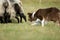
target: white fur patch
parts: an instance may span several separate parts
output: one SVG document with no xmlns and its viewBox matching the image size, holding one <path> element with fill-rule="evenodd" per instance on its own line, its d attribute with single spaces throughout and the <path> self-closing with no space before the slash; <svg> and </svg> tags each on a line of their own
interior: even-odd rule
<svg viewBox="0 0 60 40">
<path fill-rule="evenodd" d="M 34 18 L 35 12 L 33 12 L 32 17 L 33 18 Z"/>
<path fill-rule="evenodd" d="M 41 23 L 42 25 L 43 28 L 45 23 L 45 22 L 44 18 Z"/>
<path fill-rule="evenodd" d="M 35 20 L 37 21 L 32 21 L 34 22 L 30 25 L 36 25 L 40 24 L 41 20 L 39 19 Z"/>
<path fill-rule="evenodd" d="M 42 20 L 38 19 L 34 22 L 38 23 L 41 22 L 41 21 Z"/>
</svg>

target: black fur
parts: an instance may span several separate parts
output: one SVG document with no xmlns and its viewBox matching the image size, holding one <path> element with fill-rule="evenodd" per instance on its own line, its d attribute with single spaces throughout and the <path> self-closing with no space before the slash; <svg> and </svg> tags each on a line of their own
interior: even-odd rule
<svg viewBox="0 0 60 40">
<path fill-rule="evenodd" d="M 10 17 L 10 15 L 7 11 L 8 6 L 9 6 L 8 2 L 4 2 L 6 3 L 3 3 L 3 6 L 5 10 L 3 11 L 5 11 L 3 15 L 4 17 L 4 23 L 8 23 L 11 22 Z"/>
<path fill-rule="evenodd" d="M 18 21 L 19 24 L 19 20 L 17 16 L 20 16 L 20 22 L 22 22 L 22 17 L 25 21 L 26 23 L 26 17 L 19 6 L 16 2 L 14 5 L 14 9 L 16 12 L 16 18 Z"/>
</svg>

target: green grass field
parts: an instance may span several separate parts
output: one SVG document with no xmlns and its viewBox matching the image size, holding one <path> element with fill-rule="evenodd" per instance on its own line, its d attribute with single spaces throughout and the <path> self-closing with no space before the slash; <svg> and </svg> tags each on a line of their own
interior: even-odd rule
<svg viewBox="0 0 60 40">
<path fill-rule="evenodd" d="M 23 19 L 23 23 L 18 23 L 20 24 L 16 23 L 12 23 L 4 24 L 0 24 L 0 40 L 60 40 L 60 27 L 55 24 L 51 22 L 50 22 L 46 25 L 44 26 L 46 27 L 41 27 L 41 25 L 38 25 L 32 26 L 30 22 L 29 21 L 25 22 L 24 21 Z M 50 1 L 46 0 L 42 0 L 41 2 L 38 0 L 21 0 L 23 4 L 24 10 L 25 15 L 27 16 L 27 13 L 30 12 L 36 11 L 37 9 L 42 8 L 51 7 L 55 7 L 60 8 L 60 2 L 59 4 L 60 1 L 58 0 L 53 1 L 55 0 L 48 0 Z M 28 20 L 28 17 L 27 18 Z"/>
</svg>

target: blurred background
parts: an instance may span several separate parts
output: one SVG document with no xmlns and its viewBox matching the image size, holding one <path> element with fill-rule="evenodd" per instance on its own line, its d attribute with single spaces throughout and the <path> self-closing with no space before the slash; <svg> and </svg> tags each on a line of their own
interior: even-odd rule
<svg viewBox="0 0 60 40">
<path fill-rule="evenodd" d="M 60 0 L 21 0 L 23 4 L 24 9 L 26 13 L 28 12 L 32 12 L 36 10 L 37 9 L 41 8 L 54 7 L 60 8 Z"/>
<path fill-rule="evenodd" d="M 16 23 L 12 23 L 4 24 L 0 24 L 0 40 L 60 40 L 60 27 L 58 26 L 56 25 L 58 24 L 50 23 L 49 23 L 43 27 L 42 28 L 40 24 L 38 25 L 32 26 L 30 22 L 28 21 L 27 22 L 19 23 L 20 24 Z M 27 13 L 29 12 L 33 12 L 39 9 L 40 8 L 54 7 L 56 7 L 60 9 L 60 0 L 20 0 L 22 1 L 22 5 L 24 9 L 24 12 L 27 17 L 28 20 L 28 18 Z"/>
</svg>

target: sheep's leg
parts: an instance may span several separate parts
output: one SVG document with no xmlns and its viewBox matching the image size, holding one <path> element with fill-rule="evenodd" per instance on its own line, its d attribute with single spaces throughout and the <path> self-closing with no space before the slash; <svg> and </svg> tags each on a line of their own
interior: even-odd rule
<svg viewBox="0 0 60 40">
<path fill-rule="evenodd" d="M 14 17 L 18 20 L 18 24 L 19 22 L 19 18 L 18 17 Z"/>
<path fill-rule="evenodd" d="M 26 23 L 26 20 L 27 22 L 26 17 L 22 12 L 19 16 L 20 16 L 20 22 L 22 22 L 22 17 Z"/>
</svg>

